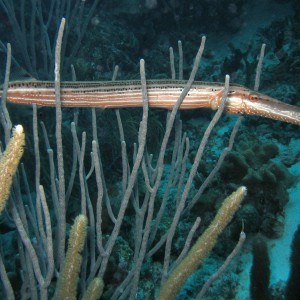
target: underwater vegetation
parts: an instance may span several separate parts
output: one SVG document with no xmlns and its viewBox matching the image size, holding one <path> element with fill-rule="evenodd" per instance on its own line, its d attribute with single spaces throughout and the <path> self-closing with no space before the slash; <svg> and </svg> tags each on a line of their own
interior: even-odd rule
<svg viewBox="0 0 300 300">
<path fill-rule="evenodd" d="M 283 238 L 287 230 L 287 206 L 291 204 L 289 188 L 297 186 L 299 173 L 292 171 L 299 161 L 299 127 L 291 123 L 271 120 L 262 116 L 262 110 L 254 116 L 233 116 L 227 113 L 238 83 L 252 90 L 253 86 L 261 92 L 256 108 L 269 96 L 291 105 L 291 114 L 297 121 L 299 101 L 299 1 L 269 1 L 263 5 L 252 1 L 180 1 L 174 0 L 104 1 L 21 1 L 19 6 L 14 1 L 0 0 L 0 20 L 1 109 L 0 114 L 1 136 L 0 193 L 1 214 L 0 219 L 0 299 L 197 299 L 296 299 L 299 294 L 298 232 L 285 248 L 292 249 L 290 277 L 281 282 L 271 281 L 276 272 L 273 268 L 272 245 Z M 106 81 L 116 93 L 138 91 L 139 108 L 98 109 L 93 105 L 65 107 L 64 97 L 73 91 L 64 89 L 66 80 L 73 81 L 70 85 L 84 91 L 83 99 L 89 93 L 96 95 L 97 87 L 85 89 L 85 82 Z M 205 86 L 221 89 L 217 111 L 206 108 L 179 110 L 181 105 L 191 94 L 195 80 L 206 80 Z M 32 86 L 30 97 L 45 101 L 45 90 L 55 107 L 12 104 L 13 85 L 25 91 Z M 158 94 L 166 98 L 170 89 L 163 84 L 174 82 L 178 93 L 168 110 L 152 107 L 151 91 L 157 87 L 151 82 L 160 82 Z M 272 114 L 278 113 L 283 120 L 289 112 L 277 112 L 276 105 L 266 99 Z M 21 131 L 22 142 L 15 146 L 14 141 Z M 271 13 L 262 18 L 265 4 Z M 9 158 L 15 152 L 17 157 L 12 164 Z M 188 79 L 178 89 L 178 80 Z M 260 54 L 261 44 L 266 44 L 265 52 Z M 255 28 L 252 36 L 249 32 L 249 27 Z M 268 23 L 258 23 L 270 19 Z"/>
</svg>

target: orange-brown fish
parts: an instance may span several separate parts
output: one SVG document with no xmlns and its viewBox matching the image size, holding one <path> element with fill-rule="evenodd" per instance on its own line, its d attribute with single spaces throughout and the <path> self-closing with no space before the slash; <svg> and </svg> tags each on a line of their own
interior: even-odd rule
<svg viewBox="0 0 300 300">
<path fill-rule="evenodd" d="M 88 107 L 111 108 L 137 107 L 142 105 L 142 94 L 140 81 L 134 81 L 80 82 L 61 82 L 61 102 L 62 106 L 71 107 Z M 296 106 L 290 105 L 265 95 L 251 90 L 240 85 L 232 84 L 230 86 L 226 106 L 226 112 L 232 114 L 240 114 L 255 115 L 300 125 L 300 108 Z M 34 103 L 40 106 L 55 106 L 55 95 L 54 82 L 46 81 L 17 81 L 9 83 L 7 98 L 8 102 L 20 104 L 30 104 Z M 199 82 L 195 81 L 192 86 L 188 94 L 182 103 L 180 109 L 206 108 L 217 109 L 220 104 L 224 89 L 224 85 L 220 83 Z M 147 80 L 147 86 L 149 106 L 152 107 L 172 109 L 180 94 L 186 84 L 186 81 L 172 80 Z"/>
</svg>

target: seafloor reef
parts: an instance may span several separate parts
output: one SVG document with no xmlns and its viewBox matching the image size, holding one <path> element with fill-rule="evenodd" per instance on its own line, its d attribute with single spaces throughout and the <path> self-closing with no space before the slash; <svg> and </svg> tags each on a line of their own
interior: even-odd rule
<svg viewBox="0 0 300 300">
<path fill-rule="evenodd" d="M 181 39 L 184 51 L 183 78 L 188 77 L 202 35 L 207 35 L 207 44 L 196 80 L 223 82 L 225 74 L 229 74 L 232 82 L 253 88 L 258 56 L 262 42 L 267 44 L 261 79 L 260 91 L 281 101 L 300 106 L 300 1 L 206 1 L 152 0 L 136 1 L 104 0 L 98 7 L 89 24 L 80 46 L 72 62 L 76 70 L 77 80 L 86 81 L 110 80 L 115 66 L 119 65 L 118 79 L 139 79 L 139 59 L 144 58 L 146 62 L 146 75 L 148 79 L 161 79 L 170 78 L 169 47 L 174 46 L 176 63 L 178 62 L 177 41 Z M 290 171 L 299 162 L 300 152 L 299 126 L 262 118 L 245 116 L 234 145 L 218 173 L 192 210 L 181 221 L 178 226 L 172 254 L 174 258 L 178 256 L 192 224 L 198 215 L 202 218 L 201 224 L 195 235 L 199 236 L 211 221 L 225 196 L 243 184 L 248 188 L 248 195 L 233 220 L 223 233 L 218 243 L 202 268 L 191 277 L 181 291 L 177 299 L 194 299 L 200 288 L 223 262 L 236 243 L 242 226 L 249 238 L 240 256 L 251 253 L 251 241 L 258 234 L 263 235 L 270 244 L 284 235 L 286 223 L 286 207 L 289 202 L 289 188 L 299 183 L 299 173 Z M 113 209 L 118 207 L 122 197 L 121 168 L 121 158 L 117 120 L 111 110 L 97 111 L 99 144 L 101 148 L 104 174 L 108 174 L 106 181 Z M 131 206 L 127 212 L 123 226 L 110 260 L 110 267 L 104 278 L 105 286 L 103 299 L 110 299 L 112 293 L 127 275 L 134 250 L 133 243 L 134 212 Z M 226 146 L 236 116 L 223 115 L 210 139 L 193 185 L 192 193 L 199 188 L 214 166 L 221 152 Z M 205 299 L 249 299 L 249 293 L 241 293 L 242 274 L 246 269 L 245 265 L 252 263 L 238 257 L 223 275 L 213 284 Z M 19 290 L 21 278 L 18 268 L 20 263 L 15 227 L 8 215 L 4 214 L 0 217 L 2 248 L 5 265 L 14 290 Z M 213 114 L 212 110 L 181 111 L 182 126 L 190 140 L 189 169 L 194 158 L 199 142 Z M 160 251 L 143 264 L 141 280 L 136 299 L 154 299 L 160 282 L 164 251 Z M 12 66 L 12 80 L 33 75 L 27 72 L 21 56 L 22 49 L 18 48 L 6 14 L 0 9 L 0 37 L 3 42 L 12 41 L 13 59 L 19 63 Z M 31 141 L 31 111 L 25 107 L 7 107 L 13 110 L 11 117 L 14 124 L 22 123 L 26 133 L 26 147 L 22 161 L 28 170 L 34 169 L 34 147 Z M 165 111 L 152 109 L 149 114 L 148 151 L 155 154 L 159 148 L 164 131 Z M 120 113 L 124 121 L 124 129 L 129 152 L 133 149 L 133 144 L 136 140 L 141 114 L 139 109 L 123 109 Z M 46 124 L 50 141 L 54 141 L 55 116 L 52 108 L 39 108 L 38 118 Z M 67 222 L 71 225 L 80 207 L 80 188 L 75 186 L 67 212 Z M 62 130 L 66 149 L 73 142 L 67 138 L 73 116 L 72 109 L 64 109 Z M 90 124 L 90 113 L 81 108 L 77 127 L 78 137 Z M 275 282 L 269 291 L 273 299 L 283 299 L 286 282 Z M 166 152 L 165 166 L 166 170 L 162 182 L 166 184 L 172 153 L 172 142 Z M 163 218 L 157 230 L 161 234 L 172 220 L 171 212 Z M 76 37 L 76 32 L 69 36 L 69 42 L 66 47 L 66 57 L 72 51 L 72 42 Z M 36 67 L 37 79 L 50 79 L 42 68 Z M 105 234 L 111 231 L 111 224 L 104 217 L 102 229 Z M 70 152 L 65 158 L 66 170 L 72 165 L 73 158 Z M 71 80 L 71 72 L 67 67 L 62 75 L 63 80 Z M 4 52 L 0 52 L 0 64 L 3 71 L 6 57 Z M 41 166 L 48 168 L 48 157 L 41 157 Z M 34 186 L 34 174 L 28 173 L 29 183 Z M 43 183 L 49 183 L 50 177 L 44 174 Z M 87 132 L 87 139 L 91 139 L 92 132 Z M 4 297 L 0 285 L 0 299 Z M 141 194 L 147 193 L 145 189 L 140 189 Z M 173 207 L 170 203 L 168 209 L 172 212 Z M 158 201 L 162 201 L 161 196 L 158 192 Z M 3 82 L 4 70 L 0 76 Z M 84 159 L 89 160 L 89 152 Z M 31 16 L 28 10 L 26 18 Z"/>
</svg>

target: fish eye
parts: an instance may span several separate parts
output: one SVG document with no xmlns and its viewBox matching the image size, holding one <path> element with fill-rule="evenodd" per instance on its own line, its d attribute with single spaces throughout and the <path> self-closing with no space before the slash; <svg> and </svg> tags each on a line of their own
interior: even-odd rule
<svg viewBox="0 0 300 300">
<path fill-rule="evenodd" d="M 255 94 L 250 94 L 249 99 L 251 100 L 255 100 L 253 101 L 257 100 L 256 101 L 258 100 L 258 96 Z"/>
</svg>

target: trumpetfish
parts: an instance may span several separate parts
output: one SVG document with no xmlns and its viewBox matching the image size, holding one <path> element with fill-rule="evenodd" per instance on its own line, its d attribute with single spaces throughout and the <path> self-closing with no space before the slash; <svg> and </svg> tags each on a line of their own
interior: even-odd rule
<svg viewBox="0 0 300 300">
<path fill-rule="evenodd" d="M 122 81 L 84 82 L 61 82 L 61 103 L 63 107 L 85 107 L 114 108 L 137 107 L 142 106 L 142 97 L 141 82 L 138 80 Z M 288 104 L 263 94 L 259 93 L 237 84 L 231 84 L 229 90 L 227 98 L 225 111 L 230 114 L 242 114 L 259 116 L 295 124 L 300 126 L 300 107 Z M 7 102 L 19 104 L 35 104 L 39 106 L 55 106 L 55 91 L 54 82 L 48 81 L 15 81 L 9 83 L 7 95 Z M 210 108 L 214 110 L 219 107 L 224 90 L 224 85 L 221 83 L 212 83 L 195 81 L 181 105 L 180 109 Z M 147 80 L 147 89 L 149 104 L 150 107 L 172 109 L 180 94 L 186 84 L 186 81 L 176 80 Z"/>
</svg>

